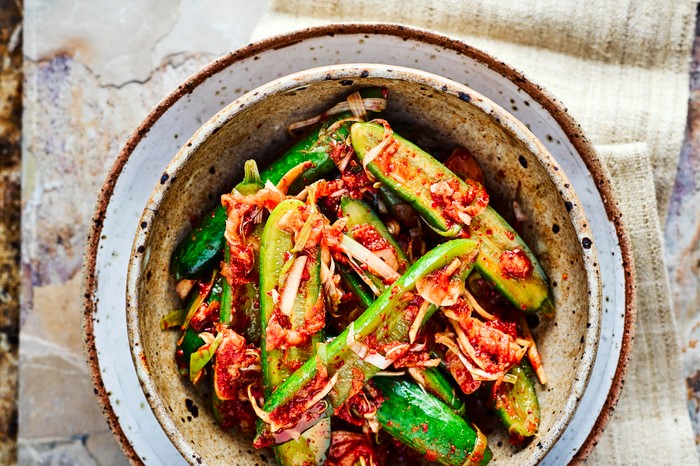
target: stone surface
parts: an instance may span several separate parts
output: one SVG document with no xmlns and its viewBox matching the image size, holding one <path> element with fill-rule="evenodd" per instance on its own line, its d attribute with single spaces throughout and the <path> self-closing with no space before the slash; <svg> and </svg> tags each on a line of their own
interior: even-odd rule
<svg viewBox="0 0 700 466">
<path fill-rule="evenodd" d="M 99 410 L 84 359 L 80 323 L 80 269 L 88 224 L 99 188 L 124 141 L 149 110 L 188 76 L 215 57 L 245 44 L 266 2 L 222 1 L 203 3 L 192 0 L 140 2 L 132 0 L 121 2 L 65 0 L 31 0 L 25 7 L 25 75 L 23 131 L 23 294 L 20 362 L 22 390 L 19 397 L 19 463 L 24 464 L 118 465 L 127 463 Z M 15 408 L 18 306 L 19 148 L 21 33 L 17 1 L 0 0 L 0 229 L 0 381 L 0 465 L 14 462 L 17 413 Z M 700 265 L 700 39 L 696 40 L 692 70 L 687 138 L 681 159 L 666 229 L 666 249 L 680 340 L 684 348 L 682 358 L 688 379 L 689 409 L 700 435 L 700 288 L 698 284 Z"/>
<path fill-rule="evenodd" d="M 244 1 L 199 3 L 194 0 L 114 3 L 105 1 L 83 2 L 75 0 L 33 1 L 25 6 L 24 83 L 22 221 L 23 300 L 21 314 L 21 328 L 19 416 L 19 463 L 24 464 L 120 465 L 128 463 L 101 412 L 93 388 L 83 350 L 80 272 L 88 227 L 98 192 L 119 150 L 149 110 L 190 75 L 220 55 L 244 45 L 265 3 Z M 4 375 L 6 361 L 0 356 L 0 376 Z"/>
<path fill-rule="evenodd" d="M 671 293 L 682 352 L 681 359 L 688 386 L 688 407 L 696 435 L 696 443 L 700 453 L 700 347 L 698 343 L 700 339 L 700 21 L 696 26 L 696 30 L 690 74 L 690 98 L 688 106 L 688 121 L 685 140 L 680 159 L 665 230 L 666 251 Z"/>
<path fill-rule="evenodd" d="M 16 400 L 17 392 L 17 367 L 19 303 L 20 289 L 19 247 L 20 235 L 20 172 L 21 98 L 22 30 L 21 3 L 10 0 L 0 0 L 0 382 L 0 458 L 0 464 L 11 464 L 16 460 L 17 410 Z"/>
</svg>

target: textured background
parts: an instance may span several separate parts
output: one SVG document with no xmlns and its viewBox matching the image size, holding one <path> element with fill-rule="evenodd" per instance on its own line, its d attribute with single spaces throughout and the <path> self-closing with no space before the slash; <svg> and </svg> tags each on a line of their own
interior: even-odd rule
<svg viewBox="0 0 700 466">
<path fill-rule="evenodd" d="M 17 364 L 19 317 L 19 276 L 20 222 L 20 161 L 22 56 L 21 3 L 10 0 L 0 0 L 0 382 L 0 464 L 11 464 L 16 457 L 17 415 L 16 397 L 17 393 Z"/>
<path fill-rule="evenodd" d="M 23 229 L 22 272 L 18 269 L 20 193 L 19 152 L 22 102 L 21 87 L 22 45 L 21 2 L 0 0 L 0 381 L 0 464 L 10 463 L 14 455 L 18 420 L 16 398 L 19 315 L 19 276 L 23 279 L 22 290 L 19 417 L 19 457 L 21 464 L 127 464 L 100 413 L 84 360 L 80 322 L 80 269 L 85 238 L 95 199 L 107 172 L 124 141 L 152 107 L 191 74 L 216 57 L 245 43 L 262 12 L 265 2 L 199 2 L 192 0 L 123 1 L 117 6 L 109 0 L 33 0 L 25 5 L 24 88 L 24 140 L 22 189 Z M 682 353 L 681 357 L 688 383 L 689 412 L 700 434 L 700 289 L 698 285 L 700 263 L 700 42 L 697 38 L 691 69 L 688 127 L 666 222 L 666 252 Z M 229 28 L 233 17 L 244 28 Z"/>
</svg>

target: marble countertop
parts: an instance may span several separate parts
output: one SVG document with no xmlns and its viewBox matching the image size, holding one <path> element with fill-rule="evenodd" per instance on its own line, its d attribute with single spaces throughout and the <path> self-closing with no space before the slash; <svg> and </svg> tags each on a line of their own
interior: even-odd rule
<svg viewBox="0 0 700 466">
<path fill-rule="evenodd" d="M 21 271 L 14 270 L 15 283 L 22 276 L 21 343 L 19 354 L 19 412 L 18 457 L 21 464 L 128 464 L 100 411 L 84 359 L 81 317 L 80 269 L 89 222 L 99 189 L 121 146 L 149 110 L 189 75 L 217 57 L 246 43 L 264 8 L 266 2 L 224 1 L 201 3 L 194 0 L 135 2 L 124 2 L 117 8 L 102 1 L 56 0 L 33 0 L 24 5 L 24 100 L 22 170 L 23 245 Z M 691 93 L 687 133 L 666 227 L 666 253 L 682 352 L 681 357 L 688 383 L 689 413 L 700 436 L 700 292 L 698 281 L 700 270 L 700 40 L 698 36 L 690 76 Z M 0 375 L 11 367 L 15 357 L 17 292 L 7 300 L 0 296 Z M 0 208 L 7 199 L 17 199 L 18 173 L 16 158 L 0 159 Z M 0 272 L 4 269 L 2 251 L 16 251 L 17 234 L 18 216 L 0 216 Z M 0 89 L 0 134 L 6 130 L 4 124 L 7 89 Z M 6 39 L 0 33 L 0 51 L 4 57 L 14 57 Z M 16 290 L 11 283 L 0 273 L 0 290 Z M 7 10 L 2 6 L 16 3 L 0 0 L 0 24 Z M 0 433 L 7 423 L 0 409 Z M 0 68 L 0 84 L 6 82 L 5 68 Z M 2 33 L 15 31 L 3 25 Z"/>
</svg>

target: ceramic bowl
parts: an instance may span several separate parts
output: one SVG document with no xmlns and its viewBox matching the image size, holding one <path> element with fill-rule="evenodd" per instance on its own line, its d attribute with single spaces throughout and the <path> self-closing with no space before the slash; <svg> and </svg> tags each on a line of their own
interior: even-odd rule
<svg viewBox="0 0 700 466">
<path fill-rule="evenodd" d="M 537 138 L 524 125 L 498 105 L 468 87 L 427 72 L 395 66 L 360 64 L 315 68 L 280 78 L 240 97 L 204 124 L 175 156 L 155 188 L 141 218 L 133 246 L 127 280 L 127 327 L 137 374 L 151 408 L 171 441 L 191 464 L 229 464 L 233 457 L 241 464 L 254 464 L 273 459 L 271 454 L 253 450 L 249 438 L 219 430 L 198 392 L 178 375 L 173 355 L 177 333 L 160 331 L 159 322 L 165 313 L 179 305 L 174 283 L 168 272 L 171 253 L 191 227 L 190 219 L 203 214 L 241 177 L 243 162 L 253 154 L 260 166 L 274 160 L 289 142 L 285 129 L 289 123 L 317 114 L 356 89 L 372 85 L 386 86 L 390 91 L 387 119 L 417 126 L 446 147 L 468 147 L 485 171 L 487 188 L 497 203 L 518 199 L 527 219 L 523 235 L 539 259 L 552 282 L 557 312 L 553 319 L 543 319 L 534 331 L 551 381 L 538 391 L 543 413 L 539 437 L 519 450 L 510 446 L 503 432 L 488 436 L 496 464 L 535 464 L 546 454 L 568 425 L 585 390 L 597 350 L 601 309 L 598 263 L 589 224 L 574 191 L 563 171 Z"/>
</svg>

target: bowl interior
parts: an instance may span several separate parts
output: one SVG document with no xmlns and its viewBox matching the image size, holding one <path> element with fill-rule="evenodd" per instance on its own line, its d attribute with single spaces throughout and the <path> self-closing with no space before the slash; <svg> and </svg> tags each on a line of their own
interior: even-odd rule
<svg viewBox="0 0 700 466">
<path fill-rule="evenodd" d="M 468 148 L 484 169 L 486 186 L 497 209 L 504 214 L 511 211 L 510 204 L 516 198 L 526 217 L 522 233 L 550 278 L 557 311 L 555 318 L 540 321 L 533 330 L 550 380 L 546 387 L 538 386 L 541 414 L 540 436 L 522 448 L 512 447 L 501 429 L 488 435 L 496 464 L 531 464 L 540 460 L 562 432 L 571 417 L 589 374 L 597 343 L 599 311 L 598 276 L 594 248 L 581 248 L 582 238 L 591 238 L 583 213 L 563 173 L 539 142 L 519 122 L 487 99 L 461 85 L 419 71 L 374 65 L 335 67 L 330 72 L 313 70 L 278 80 L 240 98 L 213 118 L 186 144 L 167 169 L 146 208 L 134 245 L 127 287 L 128 326 L 137 371 L 146 395 L 167 434 L 187 459 L 194 464 L 262 464 L 275 461 L 270 451 L 253 449 L 249 437 L 219 430 L 208 408 L 208 400 L 179 376 L 173 355 L 178 332 L 160 331 L 159 322 L 166 313 L 181 306 L 168 270 L 172 251 L 192 226 L 192 219 L 203 216 L 241 177 L 244 160 L 255 158 L 261 167 L 278 157 L 291 142 L 285 128 L 292 122 L 317 114 L 359 88 L 376 85 L 390 89 L 386 118 L 404 130 L 405 135 L 437 154 L 459 146 Z"/>
</svg>

